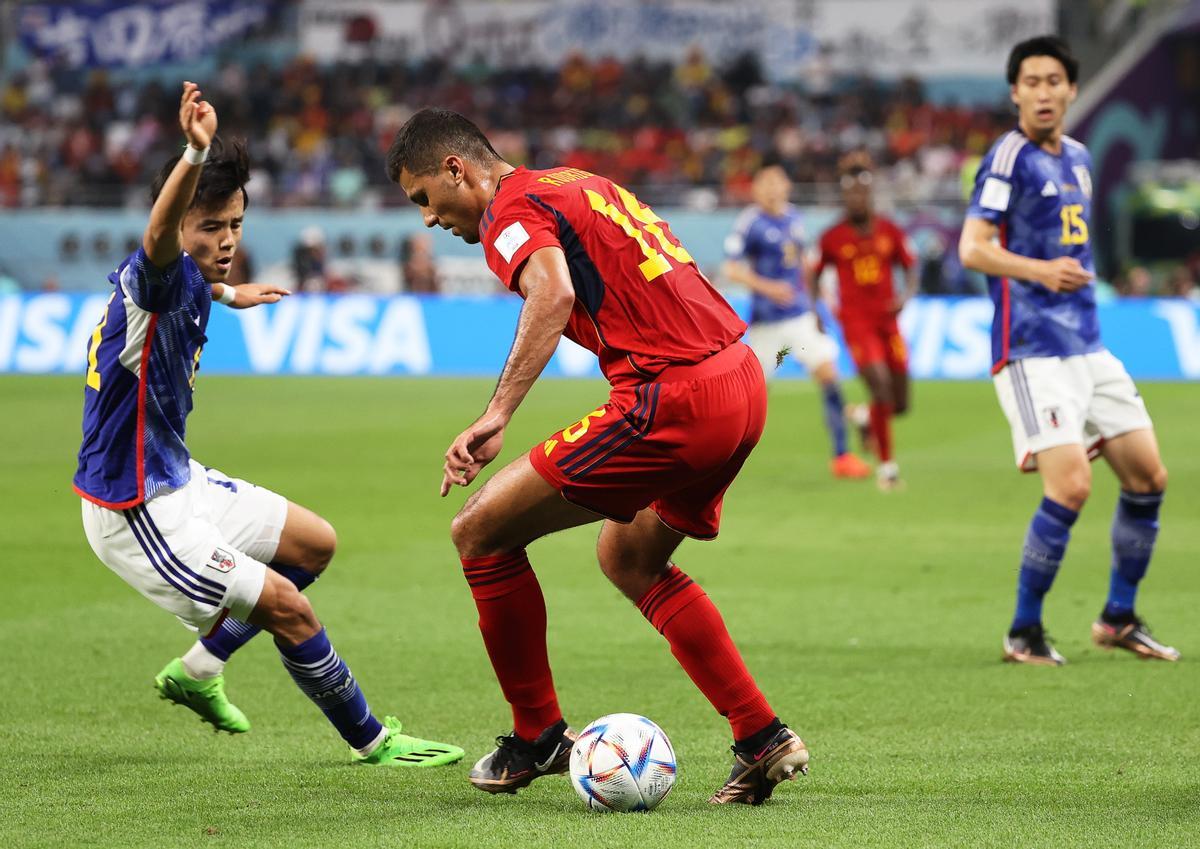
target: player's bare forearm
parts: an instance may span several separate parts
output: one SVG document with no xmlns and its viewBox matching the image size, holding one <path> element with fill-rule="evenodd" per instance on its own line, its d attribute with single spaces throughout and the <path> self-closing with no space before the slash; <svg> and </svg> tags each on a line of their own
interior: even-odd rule
<svg viewBox="0 0 1200 849">
<path fill-rule="evenodd" d="M 162 268 L 174 262 L 182 253 L 182 223 L 193 197 L 203 165 L 193 165 L 181 157 L 169 176 L 152 208 L 148 224 L 143 237 L 143 246 L 150 261 L 156 266 Z"/>
<path fill-rule="evenodd" d="M 724 276 L 732 282 L 744 286 L 755 293 L 764 295 L 768 294 L 778 281 L 771 281 L 758 275 L 746 263 L 734 261 L 727 261 L 723 267 Z"/>
<path fill-rule="evenodd" d="M 905 302 L 913 299 L 919 293 L 919 284 L 920 276 L 916 264 L 905 268 Z"/>
<path fill-rule="evenodd" d="M 161 268 L 174 262 L 182 252 L 182 227 L 184 218 L 191 204 L 203 165 L 190 163 L 186 155 L 180 158 L 165 182 L 152 208 L 148 224 L 143 237 L 143 246 L 151 262 Z M 199 151 L 208 149 L 217 129 L 216 111 L 208 102 L 200 100 L 201 93 L 196 83 L 184 82 L 179 113 L 180 127 L 191 149 Z"/>
<path fill-rule="evenodd" d="M 276 303 L 284 297 L 291 295 L 291 291 L 281 287 L 269 284 L 245 284 L 238 286 L 225 283 L 213 283 L 212 288 L 212 300 L 223 303 L 234 309 L 245 309 L 264 304 Z"/>
<path fill-rule="evenodd" d="M 1018 255 L 1002 247 L 994 241 L 999 229 L 986 220 L 978 218 L 968 218 L 964 224 L 959 246 L 960 259 L 965 267 L 993 276 L 1013 278 L 1030 281 L 1041 281 L 1042 261 Z"/>
<path fill-rule="evenodd" d="M 520 274 L 519 285 L 525 298 L 513 345 L 487 412 L 500 415 L 506 420 L 512 416 L 556 350 L 574 305 L 575 295 L 563 252 L 557 247 L 540 249 L 531 255 Z"/>
</svg>

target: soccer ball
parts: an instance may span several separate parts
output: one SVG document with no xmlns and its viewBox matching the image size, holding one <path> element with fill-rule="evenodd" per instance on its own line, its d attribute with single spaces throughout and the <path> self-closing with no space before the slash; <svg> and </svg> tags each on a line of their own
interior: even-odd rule
<svg viewBox="0 0 1200 849">
<path fill-rule="evenodd" d="M 673 749 L 665 733 L 651 720 L 635 714 L 619 713 L 599 718 L 586 727 L 577 739 L 570 756 L 570 777 L 573 786 L 590 810 L 627 812 L 652 810 L 663 800 L 674 784 L 677 770 Z"/>
</svg>

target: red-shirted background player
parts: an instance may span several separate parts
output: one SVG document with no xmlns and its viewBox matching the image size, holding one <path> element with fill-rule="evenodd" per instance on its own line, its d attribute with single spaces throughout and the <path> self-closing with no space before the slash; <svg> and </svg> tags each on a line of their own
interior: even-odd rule
<svg viewBox="0 0 1200 849">
<path fill-rule="evenodd" d="M 451 533 L 477 606 L 484 643 L 513 715 L 514 730 L 469 773 L 473 785 L 488 792 L 515 792 L 541 775 L 566 771 L 573 738 L 559 709 L 546 652 L 544 600 L 524 546 L 554 531 L 606 519 L 597 544 L 600 568 L 666 638 L 677 661 L 732 727 L 736 754 L 730 778 L 710 801 L 759 804 L 780 781 L 806 770 L 808 754 L 800 738 L 778 720 L 746 668 L 713 602 L 669 559 L 685 536 L 709 540 L 717 535 L 723 495 L 760 437 L 766 418 L 766 384 L 756 357 L 740 340 L 746 326 L 710 285 L 663 221 L 628 192 L 603 177 L 569 168 L 531 171 L 504 163 L 475 124 L 449 110 L 424 109 L 402 126 L 388 152 L 388 174 L 420 209 L 427 226 L 439 225 L 470 243 L 483 242 L 487 263 L 506 285 L 525 299 L 514 343 L 490 403 L 482 416 L 454 440 L 445 456 L 441 495 L 455 485 L 467 486 L 501 450 L 505 427 L 564 335 L 596 353 L 613 390 L 609 400 L 506 466 L 470 497 L 453 522 Z"/>
<path fill-rule="evenodd" d="M 871 397 L 869 419 L 870 441 L 880 461 L 877 473 L 880 488 L 888 490 L 899 485 L 899 469 L 893 455 L 891 417 L 906 412 L 909 402 L 907 350 L 896 319 L 906 301 L 917 291 L 918 279 L 915 260 L 904 232 L 891 220 L 874 212 L 872 193 L 872 172 L 867 161 L 853 158 L 843 164 L 841 181 L 845 218 L 821 235 L 819 253 L 810 281 L 814 283 L 826 266 L 835 266 L 839 282 L 839 317 L 847 346 Z M 906 289 L 901 297 L 895 290 L 892 267 L 898 264 L 905 269 Z"/>
</svg>

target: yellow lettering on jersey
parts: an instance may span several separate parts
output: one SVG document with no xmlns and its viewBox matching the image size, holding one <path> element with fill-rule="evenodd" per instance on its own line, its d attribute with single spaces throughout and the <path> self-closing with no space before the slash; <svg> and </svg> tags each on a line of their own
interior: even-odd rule
<svg viewBox="0 0 1200 849">
<path fill-rule="evenodd" d="M 682 263 L 692 263 L 692 257 L 682 245 L 671 241 L 658 225 L 662 220 L 649 206 L 643 206 L 635 196 L 623 187 L 613 184 L 623 204 L 632 216 L 644 225 L 644 229 L 654 237 L 664 252 L 669 256 Z"/>
<path fill-rule="evenodd" d="M 569 444 L 573 444 L 575 442 L 587 433 L 590 427 L 591 419 L 596 418 L 602 418 L 606 412 L 604 408 L 600 408 L 585 415 L 580 421 L 564 429 L 562 432 L 563 441 Z"/>
<path fill-rule="evenodd" d="M 593 210 L 605 216 L 621 227 L 625 234 L 637 242 L 647 260 L 639 264 L 639 269 L 646 280 L 651 281 L 672 269 L 667 258 L 649 246 L 642 231 L 634 226 L 629 217 L 595 191 L 590 189 L 585 189 L 585 193 Z"/>
<path fill-rule="evenodd" d="M 98 363 L 97 358 L 98 348 L 102 340 L 103 330 L 107 322 L 110 307 L 116 293 L 115 289 L 107 302 L 101 319 L 92 334 L 88 352 L 88 367 L 85 380 L 87 387 L 99 391 L 101 387 L 101 376 L 98 370 Z"/>
<path fill-rule="evenodd" d="M 1079 245 L 1087 243 L 1089 235 L 1087 224 L 1082 215 L 1083 209 L 1083 204 L 1064 204 L 1059 213 L 1062 221 L 1062 235 L 1059 244 L 1066 245 Z"/>
<path fill-rule="evenodd" d="M 548 458 L 559 443 L 557 439 L 552 438 L 545 441 L 544 448 L 545 456 Z"/>
<path fill-rule="evenodd" d="M 192 371 L 189 380 L 189 388 L 195 390 L 196 372 L 198 368 L 202 352 L 202 347 L 198 347 L 196 351 L 193 360 Z"/>
<path fill-rule="evenodd" d="M 563 169 L 558 171 L 550 172 L 538 178 L 538 182 L 555 186 L 559 186 L 588 178 L 595 175 L 588 172 L 577 169 Z"/>
<path fill-rule="evenodd" d="M 852 265 L 856 282 L 860 285 L 874 285 L 878 283 L 881 276 L 881 265 L 878 256 L 874 254 L 865 254 L 854 259 Z"/>
</svg>

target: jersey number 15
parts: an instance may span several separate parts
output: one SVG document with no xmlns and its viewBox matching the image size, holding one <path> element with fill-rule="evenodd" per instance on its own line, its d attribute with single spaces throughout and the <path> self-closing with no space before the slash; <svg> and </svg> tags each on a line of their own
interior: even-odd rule
<svg viewBox="0 0 1200 849">
<path fill-rule="evenodd" d="M 623 230 L 628 237 L 636 241 L 646 259 L 637 266 L 645 279 L 651 281 L 673 269 L 668 257 L 684 264 L 692 262 L 692 256 L 658 225 L 663 220 L 648 207 L 642 205 L 634 195 L 622 187 L 613 185 L 626 211 L 623 211 L 594 190 L 584 189 L 592 210 L 608 218 Z M 657 247 L 653 246 L 647 236 L 651 237 Z"/>
<path fill-rule="evenodd" d="M 1060 214 L 1062 222 L 1062 232 L 1060 244 L 1065 245 L 1079 245 L 1087 243 L 1089 234 L 1087 224 L 1082 215 L 1083 209 L 1083 204 L 1064 204 L 1061 209 Z"/>
</svg>

